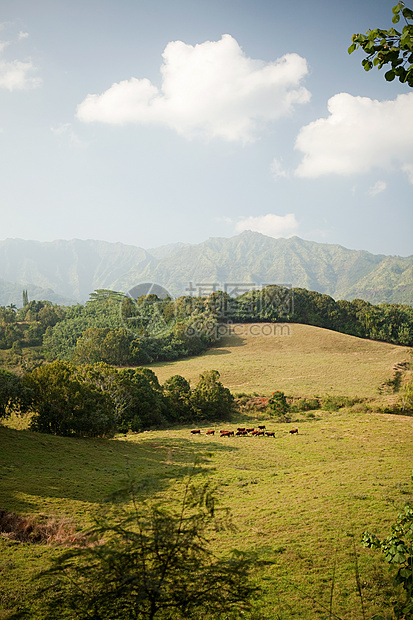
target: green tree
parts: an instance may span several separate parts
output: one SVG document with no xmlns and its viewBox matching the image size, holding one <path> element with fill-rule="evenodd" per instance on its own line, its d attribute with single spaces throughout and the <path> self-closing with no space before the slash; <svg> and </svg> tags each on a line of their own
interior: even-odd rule
<svg viewBox="0 0 413 620">
<path fill-rule="evenodd" d="M 20 377 L 10 372 L 0 368 L 0 419 L 9 416 L 14 411 L 26 411 L 30 400 L 30 391 L 24 388 Z"/>
<path fill-rule="evenodd" d="M 55 361 L 50 364 L 39 367 L 24 377 L 24 385 L 32 390 L 33 397 L 32 408 L 34 414 L 31 421 L 31 429 L 40 432 L 68 436 L 111 436 L 115 429 L 115 422 L 111 400 L 107 394 L 93 385 L 84 381 L 74 365 L 63 361 Z"/>
<path fill-rule="evenodd" d="M 199 418 L 209 420 L 226 420 L 230 419 L 233 411 L 234 399 L 229 389 L 224 387 L 219 380 L 220 376 L 219 372 L 215 370 L 207 371 L 200 375 L 199 381 L 192 393 L 191 401 Z"/>
<path fill-rule="evenodd" d="M 189 422 L 193 420 L 194 416 L 194 411 L 191 400 L 191 390 L 189 382 L 183 377 L 179 375 L 174 375 L 165 381 L 163 385 L 163 392 L 166 403 L 167 417 L 173 421 L 180 422 Z"/>
<path fill-rule="evenodd" d="M 365 34 L 353 34 L 352 43 L 348 50 L 350 54 L 360 47 L 368 56 L 362 60 L 362 65 L 367 72 L 375 66 L 379 69 L 386 65 L 391 65 L 384 76 L 387 81 L 393 81 L 395 78 L 413 88 L 413 11 L 405 6 L 404 2 L 399 1 L 393 8 L 393 23 L 398 24 L 402 18 L 404 25 L 401 32 L 392 27 L 386 30 L 377 28 L 369 31 Z"/>
<path fill-rule="evenodd" d="M 53 576 L 52 597 L 44 618 L 70 618 L 102 620 L 112 619 L 123 620 L 158 620 L 201 618 L 242 618 L 242 614 L 249 609 L 252 596 L 259 590 L 251 584 L 250 574 L 254 566 L 253 559 L 236 551 L 225 557 L 217 557 L 209 548 L 209 540 L 217 537 L 217 531 L 231 527 L 228 511 L 217 510 L 215 497 L 209 486 L 195 487 L 189 480 L 185 487 L 183 498 L 178 504 L 169 499 L 168 509 L 155 504 L 138 503 L 133 482 L 128 486 L 128 496 L 132 501 L 129 510 L 125 509 L 110 519 L 100 519 L 91 533 L 97 544 L 64 552 L 55 562 L 48 574 Z"/>
</svg>

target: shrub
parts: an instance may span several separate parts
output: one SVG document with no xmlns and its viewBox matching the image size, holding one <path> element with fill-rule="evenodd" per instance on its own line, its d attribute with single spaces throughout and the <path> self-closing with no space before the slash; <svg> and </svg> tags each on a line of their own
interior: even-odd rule
<svg viewBox="0 0 413 620">
<path fill-rule="evenodd" d="M 255 564 L 253 559 L 240 552 L 235 552 L 225 557 L 218 557 L 210 550 L 209 540 L 216 537 L 218 531 L 230 526 L 227 513 L 217 510 L 215 497 L 206 484 L 202 487 L 195 487 L 188 482 L 181 502 L 175 506 L 171 500 L 167 509 L 155 505 L 139 504 L 135 496 L 133 482 L 129 487 L 129 496 L 125 499 L 132 499 L 132 506 L 114 514 L 111 519 L 100 519 L 92 532 L 94 539 L 100 542 L 95 545 L 67 551 L 56 560 L 48 574 L 55 578 L 48 606 L 42 617 L 46 619 L 65 618 L 92 618 L 102 620 L 109 618 L 147 620 L 158 618 L 240 618 L 251 606 L 252 596 L 260 590 L 252 585 L 249 575 Z"/>
<path fill-rule="evenodd" d="M 288 413 L 290 408 L 284 393 L 278 390 L 273 392 L 271 396 L 268 401 L 268 412 L 271 417 L 277 418 L 281 421 L 287 421 L 289 418 Z"/>
<path fill-rule="evenodd" d="M 398 601 L 394 607 L 394 613 L 396 620 L 413 620 L 413 506 L 408 504 L 398 516 L 395 523 L 391 529 L 391 534 L 385 539 L 381 540 L 375 535 L 369 532 L 364 532 L 362 539 L 363 546 L 368 548 L 380 550 L 383 553 L 385 561 L 397 568 L 393 581 L 393 587 L 396 588 L 400 587 L 404 590 L 403 599 Z M 375 620 L 386 620 L 381 616 L 375 616 Z"/>
</svg>

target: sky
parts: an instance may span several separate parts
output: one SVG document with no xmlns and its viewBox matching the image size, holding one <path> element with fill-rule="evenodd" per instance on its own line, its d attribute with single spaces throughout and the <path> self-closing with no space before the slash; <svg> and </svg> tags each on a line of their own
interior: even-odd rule
<svg viewBox="0 0 413 620">
<path fill-rule="evenodd" d="M 211 237 L 230 237 L 251 229 L 276 238 L 296 235 L 304 239 L 382 254 L 413 255 L 413 89 L 398 82 L 385 82 L 382 71 L 363 71 L 361 50 L 348 54 L 352 34 L 378 27 L 391 28 L 393 0 L 267 0 L 1 0 L 0 11 L 0 239 L 15 238 L 51 241 L 58 239 L 95 239 L 152 248 L 172 243 L 200 243 Z"/>
</svg>

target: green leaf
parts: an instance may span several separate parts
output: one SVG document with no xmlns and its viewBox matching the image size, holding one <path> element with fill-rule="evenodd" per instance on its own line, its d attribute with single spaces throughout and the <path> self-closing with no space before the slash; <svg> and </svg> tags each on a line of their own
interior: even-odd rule
<svg viewBox="0 0 413 620">
<path fill-rule="evenodd" d="M 355 43 L 353 43 L 348 49 L 348 53 L 350 54 L 354 52 L 355 51 L 357 47 Z"/>
<path fill-rule="evenodd" d="M 393 81 L 395 78 L 395 74 L 393 70 L 390 70 L 386 72 L 384 76 L 387 82 L 388 81 Z"/>
<path fill-rule="evenodd" d="M 400 17 L 397 13 L 392 19 L 393 24 L 394 23 L 398 23 L 400 21 Z"/>
<path fill-rule="evenodd" d="M 402 11 L 402 13 L 405 19 L 413 19 L 413 12 L 412 10 L 408 8 L 404 8 Z"/>
</svg>

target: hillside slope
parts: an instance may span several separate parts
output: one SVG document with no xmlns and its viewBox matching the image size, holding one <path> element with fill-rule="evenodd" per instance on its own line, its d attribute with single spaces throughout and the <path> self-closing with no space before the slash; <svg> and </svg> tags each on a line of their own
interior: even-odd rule
<svg viewBox="0 0 413 620">
<path fill-rule="evenodd" d="M 312 326 L 297 324 L 256 324 L 252 325 L 234 325 L 229 335 L 222 338 L 218 346 L 197 357 L 173 362 L 153 364 L 151 368 L 155 371 L 161 383 L 174 374 L 182 375 L 195 386 L 202 371 L 214 369 L 220 372 L 222 382 L 234 393 L 256 393 L 268 396 L 277 389 L 296 396 L 335 395 L 375 397 L 381 384 L 393 376 L 393 366 L 410 358 L 410 348 L 355 337 Z"/>
<path fill-rule="evenodd" d="M 84 303 L 92 291 L 99 288 L 108 288 L 125 292 L 142 282 L 153 282 L 165 287 L 174 297 L 186 294 L 191 283 L 194 291 L 208 294 L 213 286 L 231 291 L 236 283 L 260 286 L 266 284 L 283 284 L 328 294 L 336 299 L 353 299 L 358 297 L 374 303 L 402 303 L 413 304 L 413 257 L 397 257 L 371 254 L 365 251 L 350 250 L 338 245 L 320 244 L 295 237 L 288 239 L 275 239 L 255 232 L 247 231 L 232 238 L 212 238 L 200 244 L 174 244 L 151 250 L 123 244 L 89 240 L 56 241 L 47 243 L 9 239 L 0 242 L 0 278 L 14 284 L 17 290 L 28 289 L 30 300 L 37 294 L 35 287 L 50 291 L 48 299 L 52 294 Z M 18 299 L 12 299 L 0 285 L 0 304 L 12 303 L 21 304 L 21 292 Z"/>
</svg>

